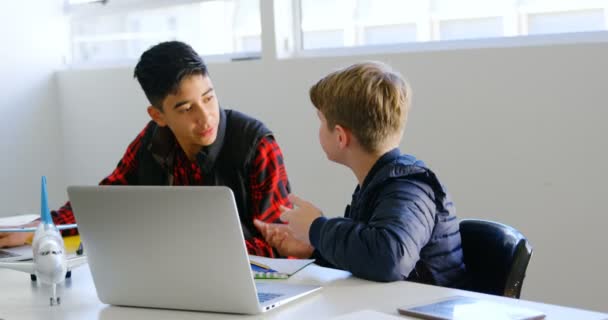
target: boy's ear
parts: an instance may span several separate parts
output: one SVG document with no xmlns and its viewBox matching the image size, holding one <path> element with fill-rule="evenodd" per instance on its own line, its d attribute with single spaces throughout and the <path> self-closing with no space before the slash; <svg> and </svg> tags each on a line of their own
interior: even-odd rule
<svg viewBox="0 0 608 320">
<path fill-rule="evenodd" d="M 147 111 L 152 120 L 155 121 L 158 126 L 163 127 L 167 125 L 166 121 L 165 120 L 165 115 L 162 111 L 157 108 L 153 106 L 148 106 Z"/>
<path fill-rule="evenodd" d="M 334 129 L 335 137 L 337 140 L 338 145 L 340 149 L 346 148 L 347 147 L 351 144 L 352 140 L 352 133 L 348 129 L 343 127 L 339 125 L 336 125 Z"/>
</svg>

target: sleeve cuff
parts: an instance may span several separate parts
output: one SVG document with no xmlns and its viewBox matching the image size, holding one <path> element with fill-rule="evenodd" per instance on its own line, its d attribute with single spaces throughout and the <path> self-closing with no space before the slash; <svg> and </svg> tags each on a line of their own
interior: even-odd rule
<svg viewBox="0 0 608 320">
<path fill-rule="evenodd" d="M 318 248 L 318 245 L 320 241 L 321 231 L 325 223 L 328 219 L 325 217 L 317 217 L 312 223 L 310 227 L 309 234 L 309 240 L 311 244 L 314 248 Z"/>
</svg>

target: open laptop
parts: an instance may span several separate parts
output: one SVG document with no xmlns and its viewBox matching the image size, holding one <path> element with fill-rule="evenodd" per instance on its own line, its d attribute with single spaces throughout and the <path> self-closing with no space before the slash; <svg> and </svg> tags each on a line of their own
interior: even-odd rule
<svg viewBox="0 0 608 320">
<path fill-rule="evenodd" d="M 251 314 L 264 312 L 321 288 L 317 286 L 288 284 L 281 281 L 257 282 L 253 279 L 235 202 L 232 192 L 228 187 L 128 186 L 70 186 L 68 193 L 77 222 L 99 299 L 105 303 L 116 305 Z"/>
</svg>

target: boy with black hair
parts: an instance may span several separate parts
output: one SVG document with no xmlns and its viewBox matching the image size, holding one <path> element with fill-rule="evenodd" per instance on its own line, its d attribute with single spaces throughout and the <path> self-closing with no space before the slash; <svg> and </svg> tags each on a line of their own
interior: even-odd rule
<svg viewBox="0 0 608 320">
<path fill-rule="evenodd" d="M 283 161 L 283 155 L 270 130 L 261 122 L 237 111 L 220 108 L 207 68 L 201 57 L 187 44 L 176 41 L 159 43 L 143 53 L 135 68 L 134 74 L 150 103 L 147 112 L 152 119 L 131 143 L 114 171 L 99 183 L 105 185 L 218 185 L 231 187 L 235 197 L 248 253 L 273 257 L 275 253 L 252 223 L 254 219 L 270 222 L 279 222 L 280 206 L 291 206 L 288 197 L 290 188 Z M 0 247 L 22 245 L 30 235 L 22 233 L 0 233 Z M 53 214 L 55 224 L 75 223 L 75 219 L 69 202 Z"/>
</svg>

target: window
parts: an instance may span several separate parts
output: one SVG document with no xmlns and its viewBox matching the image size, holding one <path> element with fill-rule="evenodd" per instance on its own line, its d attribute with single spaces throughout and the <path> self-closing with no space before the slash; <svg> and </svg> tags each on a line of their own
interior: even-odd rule
<svg viewBox="0 0 608 320">
<path fill-rule="evenodd" d="M 302 34 L 303 48 L 308 49 L 325 48 L 347 46 L 351 42 L 347 38 L 347 34 L 350 30 L 348 24 L 352 22 L 352 1 L 346 0 L 337 0 L 333 1 L 319 0 L 309 0 L 301 2 L 302 21 L 301 25 L 302 29 Z"/>
<path fill-rule="evenodd" d="M 412 11 L 412 2 L 399 0 L 300 0 L 302 21 L 301 26 L 303 49 L 311 49 L 378 44 L 412 41 L 416 41 L 417 27 L 416 22 L 418 18 L 417 14 L 420 10 Z"/>
<path fill-rule="evenodd" d="M 75 5 L 88 3 L 92 3 L 97 2 L 104 3 L 107 1 L 105 0 L 68 0 L 67 3 L 69 5 Z"/>
<path fill-rule="evenodd" d="M 71 64 L 104 64 L 131 63 L 139 57 L 144 50 L 161 41 L 179 40 L 189 43 L 208 60 L 248 59 L 275 54 L 278 58 L 310 54 L 319 49 L 383 46 L 383 50 L 394 50 L 396 44 L 450 40 L 511 37 L 518 36 L 608 30 L 608 0 L 415 0 L 276 0 L 270 5 L 263 0 L 66 0 L 71 28 Z M 265 28 L 275 28 L 264 35 L 266 47 L 262 48 L 262 32 L 261 13 L 274 19 L 273 24 L 264 24 Z"/>
<path fill-rule="evenodd" d="M 522 2 L 520 9 L 522 34 L 539 34 L 606 30 L 608 22 L 608 1 L 600 0 L 580 0 L 576 1 L 554 0 L 527 0 Z"/>
<path fill-rule="evenodd" d="M 326 48 L 379 45 L 414 42 L 479 38 L 492 38 L 510 36 L 606 30 L 608 22 L 608 0 L 460 0 L 419 0 L 415 1 L 393 0 L 297 0 L 301 9 L 300 26 L 301 49 L 306 50 Z"/>
<path fill-rule="evenodd" d="M 140 57 L 141 53 L 153 45 L 163 41 L 178 40 L 189 43 L 198 52 L 205 57 L 210 55 L 231 57 L 240 56 L 258 56 L 261 49 L 261 30 L 259 0 L 226 0 L 182 2 L 177 5 L 167 1 L 155 1 L 162 5 L 144 6 L 145 2 L 132 0 L 110 2 L 105 6 L 99 3 L 72 4 L 71 21 L 72 64 L 80 64 L 131 61 Z M 85 2 L 81 0 L 69 0 L 72 2 L 76 1 Z"/>
<path fill-rule="evenodd" d="M 502 17 L 485 17 L 486 18 L 450 19 L 442 20 L 438 22 L 437 27 L 438 33 L 436 39 L 441 40 L 467 39 L 476 38 L 480 38 L 499 37 L 503 35 L 503 21 Z"/>
</svg>

